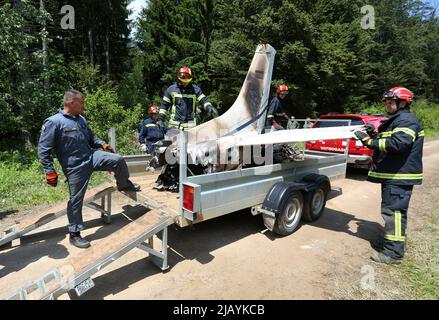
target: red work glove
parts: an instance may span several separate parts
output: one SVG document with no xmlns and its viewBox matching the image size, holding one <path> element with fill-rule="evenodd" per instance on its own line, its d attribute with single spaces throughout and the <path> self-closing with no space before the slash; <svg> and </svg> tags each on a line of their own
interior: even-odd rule
<svg viewBox="0 0 439 320">
<path fill-rule="evenodd" d="M 103 150 L 107 152 L 114 153 L 116 152 L 111 148 L 111 146 L 107 144 L 103 144 L 102 147 Z"/>
<path fill-rule="evenodd" d="M 46 183 L 51 186 L 56 187 L 58 183 L 58 174 L 56 172 L 46 173 Z"/>
</svg>

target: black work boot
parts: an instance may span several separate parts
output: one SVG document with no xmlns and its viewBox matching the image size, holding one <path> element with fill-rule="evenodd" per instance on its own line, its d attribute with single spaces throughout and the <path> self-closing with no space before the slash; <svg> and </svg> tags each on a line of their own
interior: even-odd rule
<svg viewBox="0 0 439 320">
<path fill-rule="evenodd" d="M 141 190 L 141 189 L 140 185 L 137 184 L 130 181 L 129 180 L 129 185 L 125 187 L 121 188 L 121 187 L 116 188 L 119 190 L 117 191 L 128 191 L 137 192 Z"/>
<path fill-rule="evenodd" d="M 85 239 L 81 237 L 80 232 L 71 232 L 70 235 L 70 244 L 71 244 L 79 248 L 86 248 L 90 247 L 90 242 Z"/>
<path fill-rule="evenodd" d="M 370 258 L 374 261 L 378 263 L 391 264 L 400 264 L 402 261 L 402 259 L 396 259 L 388 256 L 381 252 L 373 252 L 370 256 Z"/>
<path fill-rule="evenodd" d="M 384 249 L 384 240 L 382 239 L 373 239 L 375 240 L 371 240 L 370 243 L 371 247 L 377 251 L 380 252 Z"/>
</svg>

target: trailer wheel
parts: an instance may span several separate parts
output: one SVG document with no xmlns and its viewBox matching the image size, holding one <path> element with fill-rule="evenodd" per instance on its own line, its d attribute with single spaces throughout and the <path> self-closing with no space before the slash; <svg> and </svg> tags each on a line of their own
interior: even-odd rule
<svg viewBox="0 0 439 320">
<path fill-rule="evenodd" d="M 327 196 L 329 192 L 327 184 L 320 184 L 315 190 L 308 192 L 305 196 L 305 203 L 303 215 L 303 219 L 308 222 L 312 222 L 317 220 L 320 218 L 324 211 L 327 199 Z"/>
<path fill-rule="evenodd" d="M 293 191 L 289 196 L 282 209 L 279 215 L 277 215 L 273 230 L 276 233 L 282 236 L 285 236 L 291 234 L 296 230 L 299 225 L 302 216 L 304 205 L 304 199 L 302 193 L 299 191 Z"/>
</svg>

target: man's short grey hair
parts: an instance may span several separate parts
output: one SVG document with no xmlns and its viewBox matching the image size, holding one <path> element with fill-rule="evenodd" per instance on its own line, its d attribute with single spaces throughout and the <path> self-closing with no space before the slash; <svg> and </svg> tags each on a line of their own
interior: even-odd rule
<svg viewBox="0 0 439 320">
<path fill-rule="evenodd" d="M 63 100 L 64 104 L 66 104 L 72 102 L 75 98 L 79 97 L 83 97 L 83 94 L 79 91 L 74 89 L 70 89 L 65 92 Z"/>
</svg>

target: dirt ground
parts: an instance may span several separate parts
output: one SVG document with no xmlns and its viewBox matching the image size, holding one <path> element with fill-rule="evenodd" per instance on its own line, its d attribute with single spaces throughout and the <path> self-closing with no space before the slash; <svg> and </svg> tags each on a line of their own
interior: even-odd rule
<svg viewBox="0 0 439 320">
<path fill-rule="evenodd" d="M 362 282 L 368 270 L 374 270 L 375 265 L 368 257 L 371 251 L 369 240 L 377 236 L 382 224 L 380 213 L 380 185 L 366 182 L 366 170 L 349 170 L 346 179 L 337 181 L 332 185 L 343 189 L 343 194 L 328 201 L 324 215 L 316 222 L 302 225 L 295 233 L 287 237 L 278 237 L 265 229 L 261 216 L 252 216 L 248 210 L 234 213 L 197 225 L 193 228 L 177 229 L 170 227 L 169 238 L 170 251 L 169 258 L 170 271 L 162 272 L 150 262 L 145 252 L 136 248 L 102 270 L 93 277 L 96 286 L 80 299 L 334 299 L 341 288 Z M 0 252 L 0 296 L 11 292 L 17 284 L 37 278 L 72 255 L 80 255 L 82 251 L 69 245 L 66 233 L 66 218 L 63 217 L 22 238 L 20 246 L 16 240 L 11 248 L 3 248 Z M 103 225 L 97 212 L 84 208 L 84 217 L 87 229 L 82 233 L 89 240 L 96 243 L 147 211 L 126 198 L 118 197 L 113 202 L 113 224 Z M 432 179 L 439 170 L 439 140 L 426 142 L 424 150 L 425 179 Z M 422 206 L 415 195 L 422 192 L 422 187 L 416 187 L 410 208 Z M 71 299 L 65 293 L 60 299 Z M 409 216 L 409 224 L 417 217 Z"/>
</svg>

